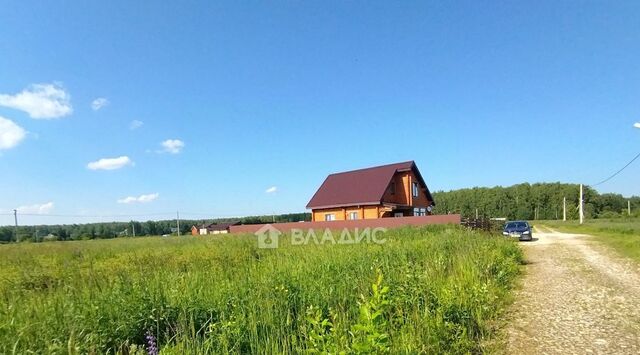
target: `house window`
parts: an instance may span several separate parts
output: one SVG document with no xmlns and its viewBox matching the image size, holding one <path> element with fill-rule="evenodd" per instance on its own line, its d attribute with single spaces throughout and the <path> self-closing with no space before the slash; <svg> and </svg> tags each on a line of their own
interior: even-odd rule
<svg viewBox="0 0 640 355">
<path fill-rule="evenodd" d="M 334 221 L 335 219 L 335 214 L 325 214 L 325 221 Z"/>
<path fill-rule="evenodd" d="M 427 214 L 427 209 L 425 208 L 414 208 L 414 216 L 426 216 Z"/>
<path fill-rule="evenodd" d="M 394 217 L 398 218 L 399 217 L 404 217 L 404 214 L 401 212 L 396 212 L 395 214 L 394 212 Z"/>
<path fill-rule="evenodd" d="M 419 195 L 419 189 L 418 184 L 417 182 L 413 182 L 412 187 L 413 193 L 413 197 L 418 197 Z"/>
<path fill-rule="evenodd" d="M 358 212 L 349 212 L 348 217 L 349 220 L 354 220 L 358 219 Z"/>
<path fill-rule="evenodd" d="M 396 191 L 396 187 L 395 182 L 391 182 L 390 186 L 389 190 L 390 188 L 390 194 L 393 195 L 394 195 Z"/>
</svg>

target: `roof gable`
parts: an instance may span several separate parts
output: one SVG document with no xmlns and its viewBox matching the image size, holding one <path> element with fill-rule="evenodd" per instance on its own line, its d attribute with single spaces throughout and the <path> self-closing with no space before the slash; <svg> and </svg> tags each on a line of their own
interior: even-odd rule
<svg viewBox="0 0 640 355">
<path fill-rule="evenodd" d="M 368 205 L 381 203 L 384 194 L 388 186 L 396 172 L 409 170 L 413 170 L 422 185 L 427 186 L 413 161 L 404 162 L 332 174 L 328 176 L 306 206 L 308 208 L 327 208 L 344 206 L 349 205 Z M 427 188 L 428 197 L 432 201 L 431 196 Z"/>
<path fill-rule="evenodd" d="M 208 230 L 211 231 L 220 231 L 227 230 L 230 226 L 234 226 L 240 224 L 239 222 L 231 222 L 227 223 L 213 224 L 207 227 Z"/>
</svg>

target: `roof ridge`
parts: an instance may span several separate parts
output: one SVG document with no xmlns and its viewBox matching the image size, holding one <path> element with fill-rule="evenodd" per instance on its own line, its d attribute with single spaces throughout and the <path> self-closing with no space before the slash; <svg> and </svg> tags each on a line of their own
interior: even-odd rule
<svg viewBox="0 0 640 355">
<path fill-rule="evenodd" d="M 408 160 L 410 161 L 406 161 L 400 162 L 387 164 L 376 166 L 364 168 L 357 169 L 346 171 L 333 173 L 329 174 L 329 176 L 336 175 L 338 175 L 350 173 L 362 171 L 376 169 L 390 166 L 394 165 L 398 165 L 410 163 L 415 163 L 415 161 L 413 160 Z"/>
</svg>

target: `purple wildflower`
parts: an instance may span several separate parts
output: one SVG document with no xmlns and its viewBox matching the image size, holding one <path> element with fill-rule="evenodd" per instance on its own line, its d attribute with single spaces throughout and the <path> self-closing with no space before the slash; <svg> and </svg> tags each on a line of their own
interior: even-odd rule
<svg viewBox="0 0 640 355">
<path fill-rule="evenodd" d="M 150 331 L 145 332 L 145 337 L 147 346 L 146 348 L 148 355 L 158 355 L 158 349 L 157 345 L 156 338 Z"/>
</svg>

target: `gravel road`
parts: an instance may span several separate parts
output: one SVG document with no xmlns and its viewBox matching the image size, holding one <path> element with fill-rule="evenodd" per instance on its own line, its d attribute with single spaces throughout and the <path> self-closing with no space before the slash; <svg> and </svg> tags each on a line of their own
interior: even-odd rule
<svg viewBox="0 0 640 355">
<path fill-rule="evenodd" d="M 618 256 L 606 247 L 596 242 L 591 236 L 561 233 L 542 227 L 536 229 L 533 242 L 522 242 L 527 262 L 521 288 L 517 291 L 506 333 L 507 350 L 508 354 L 640 354 L 640 268 L 637 264 Z"/>
</svg>

